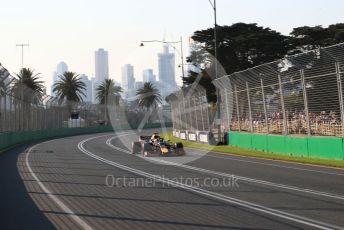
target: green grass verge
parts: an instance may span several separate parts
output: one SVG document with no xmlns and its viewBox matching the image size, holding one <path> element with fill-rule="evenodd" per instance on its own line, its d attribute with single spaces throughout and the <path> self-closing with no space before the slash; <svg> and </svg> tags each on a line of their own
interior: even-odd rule
<svg viewBox="0 0 344 230">
<path fill-rule="evenodd" d="M 314 158 L 299 157 L 295 156 L 283 155 L 274 153 L 270 153 L 259 151 L 246 149 L 230 146 L 211 146 L 211 145 L 192 142 L 182 140 L 173 136 L 172 133 L 165 133 L 164 138 L 172 141 L 173 142 L 182 142 L 185 147 L 197 149 L 207 150 L 220 153 L 237 155 L 275 160 L 279 160 L 293 162 L 308 164 L 333 167 L 340 168 L 344 168 L 344 160 L 333 160 Z"/>
</svg>

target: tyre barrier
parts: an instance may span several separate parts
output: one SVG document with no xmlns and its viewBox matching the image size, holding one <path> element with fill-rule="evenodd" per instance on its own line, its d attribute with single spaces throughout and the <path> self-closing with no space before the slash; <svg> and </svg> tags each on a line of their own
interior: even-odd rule
<svg viewBox="0 0 344 230">
<path fill-rule="evenodd" d="M 188 141 L 197 142 L 198 138 L 197 139 L 198 135 L 197 132 L 192 131 L 188 131 L 187 133 L 187 137 Z"/>
<path fill-rule="evenodd" d="M 214 145 L 215 143 L 214 136 L 212 132 L 206 131 L 197 131 L 179 130 L 173 130 L 173 135 L 174 137 L 193 142 L 206 143 L 204 144 Z"/>
<path fill-rule="evenodd" d="M 183 140 L 187 140 L 187 131 L 183 130 L 185 131 L 179 131 L 179 138 Z"/>
</svg>

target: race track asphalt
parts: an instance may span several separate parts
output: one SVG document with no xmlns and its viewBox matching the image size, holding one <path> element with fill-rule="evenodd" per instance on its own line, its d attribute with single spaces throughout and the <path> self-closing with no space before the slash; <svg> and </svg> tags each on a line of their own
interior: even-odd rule
<svg viewBox="0 0 344 230">
<path fill-rule="evenodd" d="M 193 161 L 180 163 L 178 158 L 144 158 L 139 155 L 130 154 L 130 142 L 138 138 L 137 133 L 117 132 L 63 138 L 15 148 L 0 155 L 0 229 L 179 229 L 344 229 L 344 170 L 252 158 L 186 149 L 186 157 L 194 157 Z"/>
</svg>

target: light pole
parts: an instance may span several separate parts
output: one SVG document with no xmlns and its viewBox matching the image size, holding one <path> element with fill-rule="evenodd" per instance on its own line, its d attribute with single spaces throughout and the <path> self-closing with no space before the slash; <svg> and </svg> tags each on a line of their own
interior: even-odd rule
<svg viewBox="0 0 344 230">
<path fill-rule="evenodd" d="M 165 41 L 155 40 L 141 41 L 141 42 L 140 46 L 143 47 L 144 45 L 144 43 L 162 43 L 170 45 L 173 49 L 177 51 L 176 47 L 172 44 L 175 44 L 180 43 L 180 51 L 181 61 L 182 75 L 183 79 L 185 77 L 184 74 L 184 65 L 183 48 L 182 38 L 181 36 L 179 41 L 173 41 L 169 42 Z"/>
<path fill-rule="evenodd" d="M 211 0 L 209 0 L 210 3 L 213 9 L 214 13 L 214 48 L 215 64 L 214 62 L 215 66 L 215 79 L 219 78 L 218 77 L 218 73 L 217 58 L 217 17 L 216 4 L 216 0 L 212 0 L 214 1 L 212 3 Z"/>
<path fill-rule="evenodd" d="M 216 0 L 213 0 L 213 2 L 210 0 L 209 1 L 213 9 L 214 13 L 214 56 L 215 78 L 216 79 L 218 78 L 218 74 L 217 51 L 217 17 L 216 4 Z M 216 89 L 217 101 L 217 122 L 221 119 L 220 108 L 220 93 L 218 88 Z M 221 126 L 222 125 L 218 124 L 218 139 L 220 142 L 221 134 Z"/>
<path fill-rule="evenodd" d="M 30 45 L 28 44 L 16 44 L 17 48 L 18 46 L 21 47 L 21 68 L 23 68 L 23 53 L 24 47 L 28 47 Z"/>
</svg>

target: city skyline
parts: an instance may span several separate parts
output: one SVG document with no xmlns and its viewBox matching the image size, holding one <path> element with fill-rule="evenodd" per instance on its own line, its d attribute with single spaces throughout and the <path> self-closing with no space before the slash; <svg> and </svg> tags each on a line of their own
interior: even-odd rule
<svg viewBox="0 0 344 230">
<path fill-rule="evenodd" d="M 136 80 L 134 76 L 134 66 L 130 64 L 124 64 L 126 65 L 122 66 L 121 74 L 122 78 L 121 81 L 124 97 L 125 98 L 130 98 L 136 95 L 134 95 L 135 82 Z"/>
<path fill-rule="evenodd" d="M 157 72 L 156 53 L 161 49 L 159 44 L 148 44 L 143 47 L 139 47 L 140 41 L 154 39 L 178 40 L 181 35 L 183 39 L 185 56 L 187 56 L 189 37 L 197 30 L 213 27 L 213 12 L 208 1 L 191 0 L 185 1 L 177 0 L 167 6 L 163 1 L 149 0 L 144 1 L 132 0 L 121 2 L 110 2 L 102 0 L 96 2 L 76 0 L 71 2 L 63 0 L 49 3 L 42 0 L 25 1 L 15 0 L 2 2 L 3 12 L 0 16 L 0 26 L 4 35 L 0 44 L 1 62 L 12 74 L 18 72 L 21 65 L 21 49 L 15 46 L 18 43 L 29 43 L 30 47 L 24 47 L 24 66 L 29 67 L 40 73 L 48 89 L 52 82 L 51 74 L 60 60 L 64 60 L 69 66 L 71 71 L 93 77 L 95 73 L 92 57 L 94 50 L 102 47 L 110 53 L 109 62 L 109 69 L 110 77 L 120 82 L 121 76 L 121 66 L 127 63 L 132 63 L 135 67 L 135 75 L 140 80 L 143 69 L 150 68 Z M 256 23 L 261 26 L 268 27 L 284 34 L 289 34 L 294 27 L 306 25 L 310 26 L 321 25 L 325 26 L 342 21 L 342 15 L 341 10 L 344 4 L 342 1 L 331 1 L 331 4 L 319 0 L 315 1 L 305 0 L 297 2 L 298 7 L 292 7 L 297 3 L 292 1 L 287 4 L 276 4 L 271 0 L 267 0 L 265 4 L 247 0 L 241 4 L 226 0 L 218 0 L 218 25 L 230 25 L 237 22 Z M 177 83 L 181 84 L 181 70 L 176 68 L 176 77 Z M 190 9 L 194 9 L 197 3 L 197 13 L 190 19 Z M 268 4 L 272 7 L 264 7 Z"/>
<path fill-rule="evenodd" d="M 63 61 L 62 61 L 58 63 L 56 67 L 56 71 L 53 72 L 52 82 L 50 86 L 50 94 L 51 96 L 55 96 L 55 92 L 54 94 L 53 91 L 54 83 L 55 83 L 59 80 L 59 76 L 63 74 L 64 72 L 68 71 L 68 65 Z"/>
<path fill-rule="evenodd" d="M 158 75 L 159 76 L 158 83 L 158 87 L 160 90 L 163 101 L 164 101 L 165 97 L 167 96 L 176 90 L 177 90 L 177 85 L 175 79 L 175 54 L 171 52 L 169 46 L 166 44 L 163 45 L 163 50 L 157 54 L 158 58 L 158 68 L 159 66 Z"/>
<path fill-rule="evenodd" d="M 95 75 L 94 77 L 96 82 L 101 82 L 109 78 L 109 74 L 108 55 L 108 51 L 102 48 L 99 48 L 99 49 L 95 51 Z"/>
</svg>

